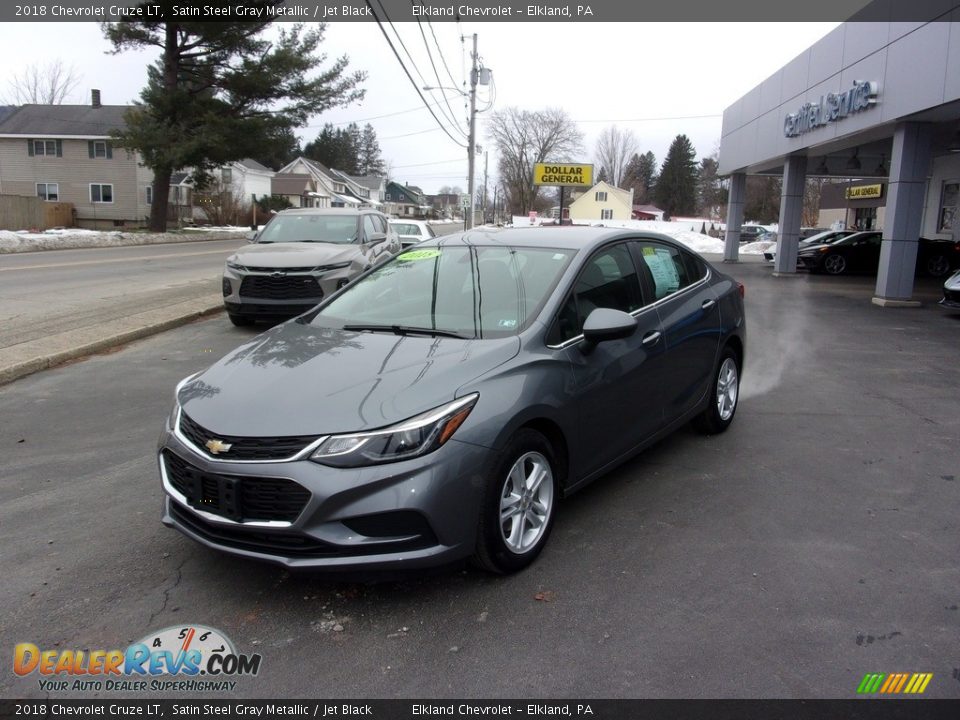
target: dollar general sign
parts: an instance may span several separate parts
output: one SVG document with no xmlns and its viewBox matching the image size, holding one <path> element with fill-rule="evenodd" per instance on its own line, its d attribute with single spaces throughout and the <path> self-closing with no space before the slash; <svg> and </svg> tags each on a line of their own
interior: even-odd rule
<svg viewBox="0 0 960 720">
<path fill-rule="evenodd" d="M 563 165 L 546 163 L 535 163 L 533 185 L 564 186 L 593 186 L 593 166 L 588 164 Z"/>
</svg>

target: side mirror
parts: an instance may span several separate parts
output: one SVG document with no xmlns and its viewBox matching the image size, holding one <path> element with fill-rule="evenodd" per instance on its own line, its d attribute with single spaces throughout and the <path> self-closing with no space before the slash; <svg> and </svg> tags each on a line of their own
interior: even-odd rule
<svg viewBox="0 0 960 720">
<path fill-rule="evenodd" d="M 387 234 L 382 232 L 376 232 L 368 235 L 367 239 L 367 243 L 371 245 L 376 245 L 381 243 L 387 240 Z"/>
<path fill-rule="evenodd" d="M 245 237 L 248 242 L 255 242 L 258 235 L 259 235 L 259 231 L 251 231 L 246 233 Z"/>
<path fill-rule="evenodd" d="M 581 347 L 585 353 L 590 352 L 598 343 L 611 340 L 626 338 L 633 334 L 637 328 L 637 321 L 635 317 L 623 311 L 607 308 L 597 308 L 591 312 L 584 323 L 583 330 L 584 342 Z"/>
</svg>

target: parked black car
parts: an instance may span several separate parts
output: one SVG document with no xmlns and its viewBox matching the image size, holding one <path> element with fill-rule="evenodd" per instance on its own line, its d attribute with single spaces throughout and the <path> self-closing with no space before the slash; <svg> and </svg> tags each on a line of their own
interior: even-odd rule
<svg viewBox="0 0 960 720">
<path fill-rule="evenodd" d="M 879 266 L 882 238 L 882 231 L 866 231 L 853 234 L 829 244 L 811 245 L 799 251 L 798 256 L 799 264 L 812 272 L 823 272 L 833 275 L 852 273 L 876 273 Z M 934 277 L 944 277 L 955 267 L 960 265 L 960 243 L 956 242 L 919 238 L 916 271 Z"/>
</svg>

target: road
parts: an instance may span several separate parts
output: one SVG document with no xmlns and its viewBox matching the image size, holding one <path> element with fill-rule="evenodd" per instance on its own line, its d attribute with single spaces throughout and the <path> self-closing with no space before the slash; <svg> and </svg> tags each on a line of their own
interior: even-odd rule
<svg viewBox="0 0 960 720">
<path fill-rule="evenodd" d="M 76 250 L 64 250 L 0 255 L 0 349 L 69 330 L 93 326 L 165 303 L 172 303 L 219 292 L 219 277 L 225 258 L 246 242 L 242 239 Z"/>
<path fill-rule="evenodd" d="M 45 649 L 119 649 L 157 629 L 194 622 L 224 630 L 242 652 L 263 654 L 261 675 L 239 681 L 237 697 L 420 698 L 467 697 L 852 697 L 865 672 L 934 672 L 927 697 L 960 697 L 955 643 L 960 627 L 960 571 L 955 558 L 960 542 L 960 449 L 954 390 L 960 383 L 955 354 L 960 318 L 931 307 L 913 311 L 888 311 L 869 305 L 871 281 L 830 285 L 830 278 L 774 280 L 760 264 L 743 264 L 732 270 L 747 286 L 749 345 L 741 408 L 729 433 L 709 439 L 684 429 L 562 504 L 551 542 L 535 565 L 514 577 L 495 577 L 464 567 L 391 578 L 330 578 L 232 558 L 203 548 L 159 523 L 161 495 L 154 447 L 176 383 L 256 333 L 231 327 L 223 316 L 196 322 L 107 354 L 24 378 L 0 389 L 0 648 L 30 641 Z M 0 697 L 43 697 L 35 675 L 24 679 L 0 672 Z"/>
</svg>

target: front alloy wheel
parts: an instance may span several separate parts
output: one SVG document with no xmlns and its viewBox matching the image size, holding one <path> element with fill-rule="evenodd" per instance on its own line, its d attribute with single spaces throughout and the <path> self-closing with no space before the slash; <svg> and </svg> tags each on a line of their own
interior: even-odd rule
<svg viewBox="0 0 960 720">
<path fill-rule="evenodd" d="M 503 574 L 518 571 L 533 562 L 545 545 L 552 527 L 559 492 L 553 448 L 547 439 L 535 430 L 523 428 L 514 435 L 501 455 L 487 484 L 480 514 L 474 563 L 490 571 Z"/>
<path fill-rule="evenodd" d="M 928 259 L 926 266 L 927 273 L 932 277 L 937 278 L 945 276 L 950 270 L 950 261 L 945 255 L 936 255 Z"/>
<path fill-rule="evenodd" d="M 506 478 L 501 492 L 500 511 L 500 521 L 501 538 L 509 550 L 516 554 L 522 554 L 536 545 L 544 534 L 553 504 L 553 481 L 551 466 L 544 456 L 536 452 L 529 452 L 517 459 Z"/>
<path fill-rule="evenodd" d="M 824 269 L 828 274 L 837 275 L 844 273 L 848 264 L 842 255 L 832 254 L 825 257 L 823 265 Z"/>
</svg>

